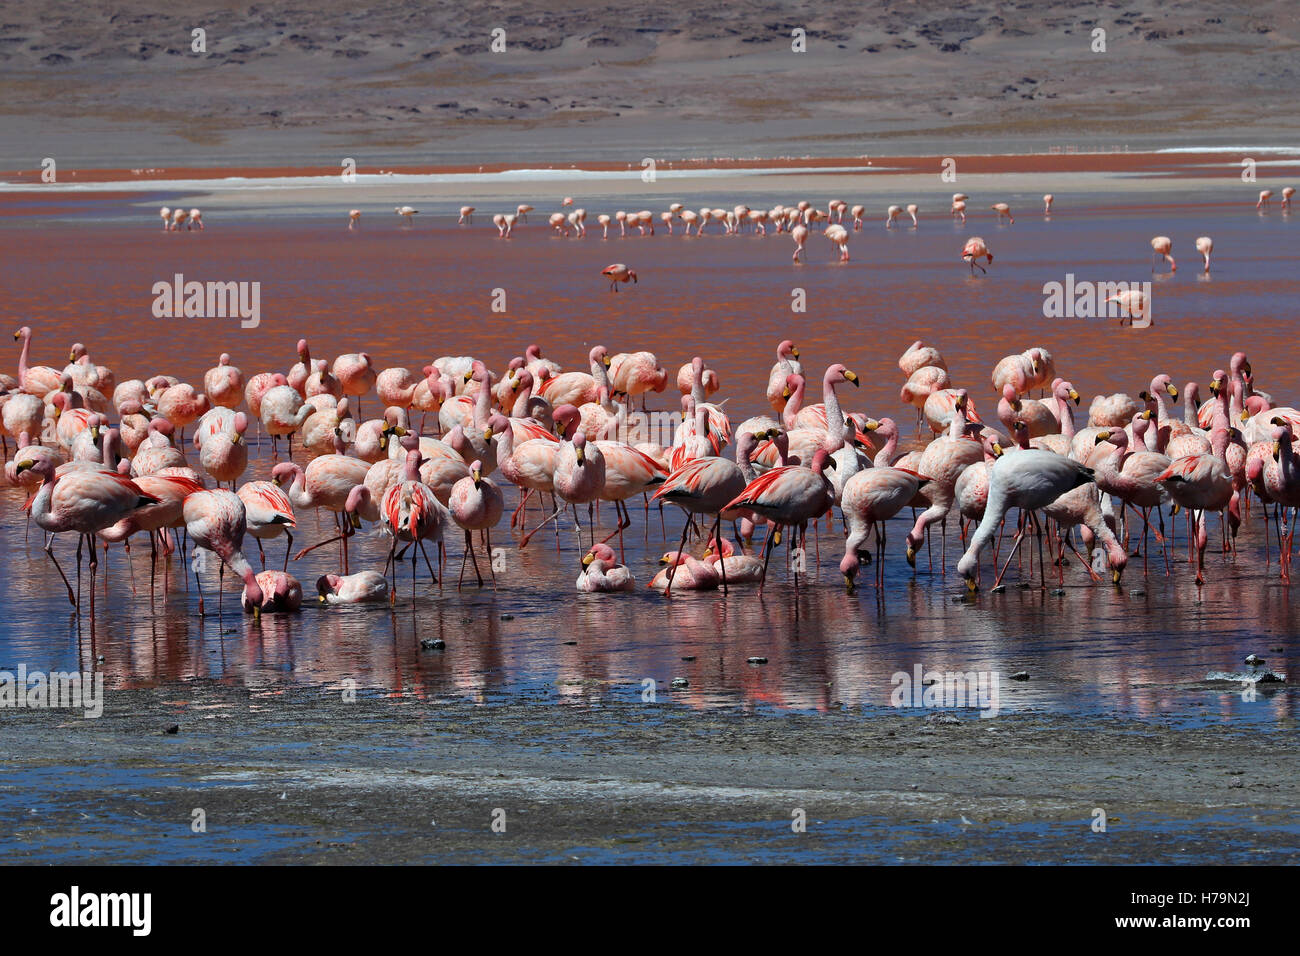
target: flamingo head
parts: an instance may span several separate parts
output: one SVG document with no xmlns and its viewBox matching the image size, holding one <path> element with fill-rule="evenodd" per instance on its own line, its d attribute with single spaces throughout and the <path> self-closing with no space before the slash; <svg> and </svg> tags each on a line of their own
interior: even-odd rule
<svg viewBox="0 0 1300 956">
<path fill-rule="evenodd" d="M 323 575 L 317 580 L 316 585 L 321 602 L 324 603 L 327 595 L 336 593 L 342 580 L 341 576 L 331 573 Z"/>
<path fill-rule="evenodd" d="M 607 545 L 603 543 L 598 543 L 593 546 L 584 556 L 581 560 L 584 574 L 593 562 L 600 561 L 608 565 L 616 564 L 616 556 L 613 550 Z"/>
<path fill-rule="evenodd" d="M 589 361 L 593 364 L 600 364 L 607 368 L 611 366 L 611 358 L 606 347 L 599 345 L 591 349 L 589 356 Z"/>
</svg>

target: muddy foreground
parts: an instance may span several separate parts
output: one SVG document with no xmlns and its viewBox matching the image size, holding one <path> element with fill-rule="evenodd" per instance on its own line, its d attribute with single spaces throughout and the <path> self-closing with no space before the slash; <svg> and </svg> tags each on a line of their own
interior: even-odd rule
<svg viewBox="0 0 1300 956">
<path fill-rule="evenodd" d="M 1220 727 L 1179 728 L 1165 722 L 1023 714 L 981 720 L 968 710 L 954 723 L 915 712 L 866 716 L 850 711 L 811 714 L 699 711 L 673 704 L 665 688 L 654 705 L 596 699 L 556 705 L 551 692 L 488 705 L 373 695 L 363 689 L 348 703 L 338 688 L 250 690 L 207 681 L 156 690 L 109 691 L 104 716 L 90 721 L 63 711 L 5 710 L 0 747 L 0 825 L 9 836 L 8 862 L 117 862 L 406 863 L 429 862 L 1120 862 L 1283 863 L 1300 861 L 1300 776 L 1295 734 Z M 798 809 L 807 811 L 806 833 L 791 829 Z M 1106 811 L 1106 832 L 1093 832 L 1096 808 Z"/>
</svg>

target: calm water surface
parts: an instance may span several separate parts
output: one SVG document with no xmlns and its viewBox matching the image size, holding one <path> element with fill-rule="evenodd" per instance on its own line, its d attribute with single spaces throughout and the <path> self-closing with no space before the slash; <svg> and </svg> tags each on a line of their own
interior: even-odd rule
<svg viewBox="0 0 1300 956">
<path fill-rule="evenodd" d="M 303 334 L 319 358 L 365 348 L 378 366 L 420 366 L 443 354 L 474 354 L 498 370 L 533 341 L 568 368 L 580 368 L 591 345 L 654 351 L 672 369 L 701 353 L 720 374 L 733 423 L 764 409 L 762 393 L 777 341 L 791 336 L 816 374 L 836 360 L 859 372 L 864 386 L 846 397 L 850 409 L 897 418 L 908 433 L 914 414 L 898 400 L 897 356 L 917 337 L 940 346 L 953 375 L 993 417 L 988 372 L 999 357 L 1037 344 L 1084 395 L 1078 425 L 1096 392 L 1139 391 L 1159 372 L 1202 384 L 1239 348 L 1250 354 L 1258 385 L 1289 405 L 1300 390 L 1296 320 L 1300 289 L 1294 217 L 1258 214 L 1241 204 L 1133 205 L 1126 196 L 1058 197 L 1059 212 L 1044 222 L 1035 199 L 1012 194 L 1014 227 L 973 218 L 965 229 L 939 216 L 893 231 L 874 221 L 849 241 L 853 262 L 840 265 L 822 236 L 810 237 L 807 265 L 791 265 L 789 236 L 601 239 L 594 225 L 583 242 L 547 235 L 541 201 L 534 223 L 503 243 L 489 224 L 458 230 L 428 206 L 409 231 L 380 210 L 349 234 L 341 217 L 215 218 L 204 233 L 164 234 L 126 197 L 11 202 L 0 228 L 8 313 L 34 328 L 33 362 L 61 366 L 74 339 L 123 379 L 164 372 L 195 382 L 224 350 L 245 373 L 286 369 Z M 903 521 L 891 526 L 884 597 L 868 585 L 846 596 L 836 570 L 842 538 L 823 524 L 810 578 L 796 595 L 780 565 L 762 602 L 751 588 L 720 594 L 580 596 L 572 590 L 583 551 L 567 522 L 558 538 L 543 533 L 522 553 L 503 522 L 493 540 L 506 550 L 497 590 L 454 589 L 462 543 L 449 543 L 450 587 L 431 587 L 422 565 L 414 607 L 404 565 L 395 610 L 321 609 L 254 621 L 239 614 L 231 590 L 222 620 L 197 618 L 197 594 L 175 560 L 151 605 L 147 548 L 135 547 L 135 593 L 122 551 L 109 555 L 94 622 L 72 615 L 36 534 L 26 537 L 21 492 L 0 491 L 1 667 L 101 668 L 111 686 L 160 685 L 205 676 L 258 687 L 285 681 L 332 686 L 348 678 L 378 692 L 493 701 L 524 694 L 562 701 L 639 695 L 645 678 L 692 707 L 887 708 L 893 672 L 925 668 L 1001 671 L 1003 708 L 1293 728 L 1295 694 L 1283 689 L 1244 703 L 1236 682 L 1206 683 L 1208 675 L 1238 673 L 1252 651 L 1283 672 L 1296 652 L 1296 614 L 1273 565 L 1265 567 L 1258 504 L 1231 561 L 1216 553 L 1217 522 L 1212 524 L 1207 587 L 1194 588 L 1180 520 L 1172 578 L 1154 549 L 1147 577 L 1135 558 L 1120 590 L 1090 583 L 1076 562 L 1066 573 L 1064 596 L 1016 588 L 961 604 L 956 525 L 950 526 L 947 576 L 921 556 L 915 577 L 902 559 Z M 1099 320 L 1042 318 L 1045 281 L 1150 279 L 1148 238 L 1172 235 L 1181 270 L 1154 280 L 1155 326 L 1134 332 Z M 245 331 L 233 320 L 153 320 L 151 286 L 180 272 L 188 279 L 261 281 L 262 325 Z M 667 515 L 667 546 L 654 509 L 647 532 L 636 507 L 626 558 L 643 587 L 681 528 L 675 514 Z M 982 234 L 996 256 L 990 276 L 971 279 L 958 257 L 966 235 Z M 316 576 L 333 568 L 336 552 L 323 548 L 291 566 L 312 598 Z M 612 260 L 632 264 L 641 282 L 612 296 L 597 273 Z M 386 545 L 370 531 L 353 557 L 354 568 L 382 566 Z M 1202 278 L 1191 243 L 1205 233 L 1216 239 L 1215 273 Z M 297 547 L 325 537 L 330 525 L 300 514 Z M 251 478 L 269 472 L 269 446 L 255 445 Z M 807 314 L 790 313 L 794 288 L 807 291 Z M 489 309 L 496 288 L 506 289 L 507 313 Z M 651 397 L 651 408 L 676 407 L 675 393 Z M 946 196 L 921 197 L 923 209 L 946 208 Z M 58 543 L 65 569 L 75 564 L 69 541 Z M 425 637 L 446 641 L 443 651 L 421 650 Z M 713 196 L 711 206 L 755 198 Z M 1024 669 L 1028 682 L 1004 680 Z"/>
</svg>

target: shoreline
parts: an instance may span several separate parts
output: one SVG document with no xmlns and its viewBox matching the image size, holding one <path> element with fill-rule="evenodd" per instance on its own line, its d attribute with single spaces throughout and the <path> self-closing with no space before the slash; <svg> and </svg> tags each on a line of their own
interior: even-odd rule
<svg viewBox="0 0 1300 956">
<path fill-rule="evenodd" d="M 1088 718 L 1036 713 L 941 722 L 910 714 L 866 717 L 850 711 L 812 715 L 698 711 L 672 703 L 638 704 L 606 699 L 566 707 L 566 720 L 556 723 L 553 703 L 529 701 L 490 705 L 361 695 L 348 704 L 320 689 L 273 685 L 249 689 L 196 680 L 164 690 L 113 691 L 103 718 L 78 721 L 48 710 L 6 714 L 22 748 L 1 745 L 0 814 L 15 837 L 12 861 L 60 861 L 71 838 L 81 859 L 260 862 L 373 863 L 418 862 L 751 862 L 1297 862 L 1300 853 L 1291 810 L 1300 798 L 1300 763 L 1278 758 L 1296 745 L 1294 736 L 1221 726 L 1179 729 L 1115 717 Z M 193 834 L 189 826 L 195 806 L 206 812 L 207 834 Z M 808 832 L 796 835 L 789 826 L 794 809 L 806 810 Z M 506 835 L 489 828 L 495 809 L 505 809 Z M 1108 816 L 1105 834 L 1091 829 L 1097 807 Z M 19 803 L 1 796 L 8 787 L 27 794 Z M 400 770 L 391 765 L 395 749 L 404 755 Z"/>
<path fill-rule="evenodd" d="M 1077 152 L 928 155 L 914 154 L 847 157 L 705 158 L 686 160 L 656 160 L 656 174 L 671 178 L 789 174 L 822 175 L 868 173 L 887 176 L 938 175 L 950 159 L 964 175 L 1059 174 L 1083 173 L 1156 175 L 1194 178 L 1205 174 L 1207 168 L 1239 166 L 1238 156 L 1265 156 L 1258 164 L 1260 177 L 1300 174 L 1300 148 L 1273 146 L 1259 147 Z M 316 167 L 292 165 L 243 165 L 142 168 L 84 167 L 58 170 L 55 183 L 42 182 L 42 169 L 0 171 L 0 193 L 26 191 L 12 187 L 67 189 L 91 184 L 108 186 L 125 183 L 159 188 L 176 183 L 200 182 L 233 186 L 271 180 L 290 181 L 291 185 L 329 184 L 338 181 L 341 174 Z M 588 161 L 563 163 L 416 164 L 387 167 L 357 166 L 353 185 L 371 185 L 397 176 L 414 183 L 460 181 L 540 182 L 593 180 L 618 181 L 622 172 L 632 181 L 645 182 L 640 164 Z"/>
</svg>

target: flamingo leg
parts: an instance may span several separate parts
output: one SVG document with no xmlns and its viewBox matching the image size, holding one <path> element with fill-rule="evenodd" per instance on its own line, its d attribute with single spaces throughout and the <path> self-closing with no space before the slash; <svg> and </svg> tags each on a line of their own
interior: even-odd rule
<svg viewBox="0 0 1300 956">
<path fill-rule="evenodd" d="M 54 564 L 61 577 L 67 589 L 69 602 L 72 606 L 76 607 L 78 602 L 71 585 L 66 575 L 59 564 L 55 555 L 52 549 L 54 535 L 49 535 L 44 549 Z"/>
</svg>

